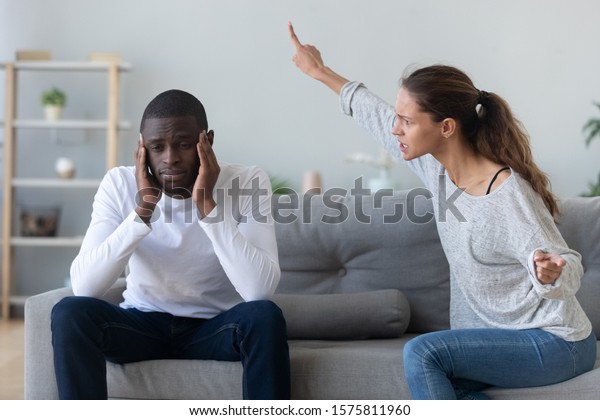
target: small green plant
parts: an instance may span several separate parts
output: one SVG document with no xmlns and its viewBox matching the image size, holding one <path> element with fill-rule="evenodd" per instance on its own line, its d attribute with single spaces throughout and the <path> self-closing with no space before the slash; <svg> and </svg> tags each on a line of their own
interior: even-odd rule
<svg viewBox="0 0 600 420">
<path fill-rule="evenodd" d="M 64 107 L 66 104 L 66 94 L 61 90 L 55 87 L 54 88 L 44 91 L 41 96 L 41 104 L 44 106 L 55 106 Z"/>
<path fill-rule="evenodd" d="M 600 196 L 600 174 L 599 172 L 598 177 L 598 178 L 594 183 L 590 182 L 589 185 L 589 191 L 586 192 L 581 195 L 584 197 L 593 197 Z"/>
<path fill-rule="evenodd" d="M 592 141 L 597 138 L 600 138 L 600 118 L 596 117 L 597 118 L 590 118 L 583 127 L 583 131 L 588 133 L 585 141 L 588 148 Z M 600 196 L 600 172 L 598 178 L 595 182 L 589 184 L 590 190 L 582 195 L 588 197 L 596 196 Z M 600 111 L 600 103 L 595 102 L 594 104 Z"/>
<path fill-rule="evenodd" d="M 589 131 L 586 139 L 586 146 L 589 146 L 596 137 L 600 137 L 600 118 L 590 118 L 584 126 L 582 131 Z M 600 111 L 600 103 L 595 102 L 594 104 Z"/>
<path fill-rule="evenodd" d="M 292 188 L 287 185 L 289 185 L 287 181 L 282 179 L 275 176 L 270 176 L 271 186 L 272 184 L 272 190 L 273 194 L 287 195 L 294 194 L 295 192 Z"/>
</svg>

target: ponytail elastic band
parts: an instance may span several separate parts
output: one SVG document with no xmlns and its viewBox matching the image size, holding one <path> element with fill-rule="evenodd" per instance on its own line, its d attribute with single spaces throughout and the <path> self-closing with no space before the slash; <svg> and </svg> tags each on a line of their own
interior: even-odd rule
<svg viewBox="0 0 600 420">
<path fill-rule="evenodd" d="M 479 92 L 478 103 L 483 105 L 484 102 L 488 99 L 489 95 L 489 93 L 483 90 L 479 90 Z"/>
</svg>

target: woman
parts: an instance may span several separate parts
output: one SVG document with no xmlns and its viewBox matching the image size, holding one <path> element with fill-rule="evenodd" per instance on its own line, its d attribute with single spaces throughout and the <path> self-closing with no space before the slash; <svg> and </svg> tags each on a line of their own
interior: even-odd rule
<svg viewBox="0 0 600 420">
<path fill-rule="evenodd" d="M 596 358 L 596 341 L 590 322 L 575 297 L 583 271 L 580 255 L 567 247 L 554 222 L 558 212 L 556 199 L 548 189 L 548 179 L 533 162 L 527 136 L 504 100 L 497 95 L 478 90 L 464 73 L 450 66 L 432 66 L 419 69 L 402 79 L 394 108 L 371 93 L 362 84 L 349 81 L 325 66 L 317 48 L 300 43 L 290 23 L 289 32 L 296 51 L 293 61 L 304 72 L 339 93 L 343 110 L 374 135 L 390 153 L 403 158 L 432 192 L 438 231 L 449 263 L 451 283 L 450 330 L 425 334 L 409 341 L 404 348 L 404 364 L 407 381 L 414 399 L 479 399 L 487 397 L 481 391 L 489 386 L 512 387 L 541 386 L 564 381 L 592 369 Z"/>
</svg>

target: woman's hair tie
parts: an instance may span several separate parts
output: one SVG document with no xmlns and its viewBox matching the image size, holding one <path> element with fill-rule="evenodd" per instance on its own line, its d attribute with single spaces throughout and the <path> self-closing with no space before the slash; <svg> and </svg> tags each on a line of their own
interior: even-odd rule
<svg viewBox="0 0 600 420">
<path fill-rule="evenodd" d="M 483 90 L 479 90 L 478 103 L 479 104 L 483 105 L 484 103 L 488 98 L 489 97 L 489 93 Z"/>
</svg>

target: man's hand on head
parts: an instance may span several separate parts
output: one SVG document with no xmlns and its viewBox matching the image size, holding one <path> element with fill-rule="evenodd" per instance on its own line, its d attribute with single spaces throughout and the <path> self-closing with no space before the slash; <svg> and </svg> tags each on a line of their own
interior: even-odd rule
<svg viewBox="0 0 600 420">
<path fill-rule="evenodd" d="M 138 192 L 136 199 L 137 206 L 135 210 L 141 219 L 147 224 L 149 224 L 156 205 L 160 199 L 162 194 L 162 189 L 157 179 L 150 173 L 147 162 L 146 148 L 144 147 L 142 135 L 140 134 L 138 145 L 134 155 L 136 184 Z"/>
<path fill-rule="evenodd" d="M 196 204 L 201 218 L 203 218 L 213 210 L 216 206 L 213 196 L 214 189 L 220 172 L 220 168 L 216 156 L 212 147 L 212 138 L 214 134 L 212 130 L 208 135 L 204 129 L 199 136 L 199 141 L 197 145 L 197 150 L 200 161 L 200 165 L 197 178 L 193 188 L 193 200 Z"/>
</svg>

